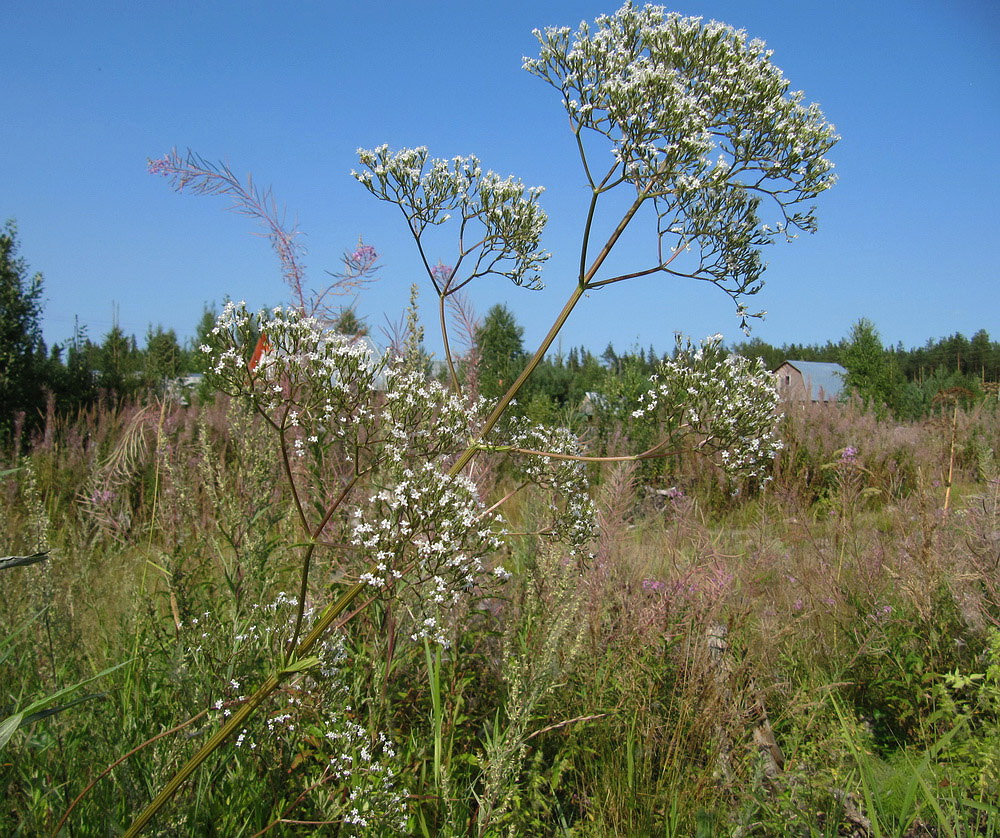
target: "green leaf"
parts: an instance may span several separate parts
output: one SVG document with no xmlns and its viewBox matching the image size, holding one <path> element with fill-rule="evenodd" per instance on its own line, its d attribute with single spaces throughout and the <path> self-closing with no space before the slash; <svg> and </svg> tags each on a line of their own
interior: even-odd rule
<svg viewBox="0 0 1000 838">
<path fill-rule="evenodd" d="M 291 661 L 281 670 L 283 674 L 293 674 L 307 671 L 321 664 L 318 656 L 311 656 L 306 658 Z"/>
<path fill-rule="evenodd" d="M 13 734 L 19 728 L 24 713 L 18 713 L 0 722 L 0 751 L 4 748 Z"/>
<path fill-rule="evenodd" d="M 58 700 L 74 692 L 85 685 L 99 679 L 133 662 L 129 660 L 108 668 L 97 674 L 74 685 L 67 687 L 34 702 L 0 724 L 0 751 L 2 749 L 25 717 L 32 717 L 39 718 L 38 712 L 53 704 Z M 75 701 L 60 708 L 59 711 L 80 702 Z M 8 727 L 15 718 L 17 720 L 12 727 Z M 94 696 L 86 696 L 83 700 Z"/>
<path fill-rule="evenodd" d="M 58 714 L 76 705 L 92 699 L 105 698 L 108 694 L 105 692 L 86 695 L 79 697 L 65 704 L 38 711 L 29 715 L 25 715 L 19 726 L 26 726 L 34 722 L 50 716 Z"/>
</svg>

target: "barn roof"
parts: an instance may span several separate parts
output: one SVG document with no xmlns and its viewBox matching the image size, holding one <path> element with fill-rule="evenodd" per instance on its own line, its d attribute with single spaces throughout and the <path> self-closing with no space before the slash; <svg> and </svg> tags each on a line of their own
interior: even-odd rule
<svg viewBox="0 0 1000 838">
<path fill-rule="evenodd" d="M 817 397 L 821 389 L 827 399 L 838 399 L 844 389 L 847 370 L 838 363 L 789 360 L 785 362 L 800 372 L 807 386 L 811 386 L 813 394 Z"/>
</svg>

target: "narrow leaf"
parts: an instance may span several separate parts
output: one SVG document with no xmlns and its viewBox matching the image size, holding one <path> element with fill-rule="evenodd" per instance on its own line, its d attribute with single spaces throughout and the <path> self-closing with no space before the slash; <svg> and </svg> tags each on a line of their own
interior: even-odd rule
<svg viewBox="0 0 1000 838">
<path fill-rule="evenodd" d="M 15 567 L 31 565 L 42 561 L 46 559 L 51 551 L 47 550 L 24 556 L 12 556 L 0 557 L 0 570 L 10 569 Z"/>
<path fill-rule="evenodd" d="M 20 725 L 23 715 L 24 714 L 18 713 L 0 722 L 0 751 L 4 748 L 15 731 Z"/>
</svg>

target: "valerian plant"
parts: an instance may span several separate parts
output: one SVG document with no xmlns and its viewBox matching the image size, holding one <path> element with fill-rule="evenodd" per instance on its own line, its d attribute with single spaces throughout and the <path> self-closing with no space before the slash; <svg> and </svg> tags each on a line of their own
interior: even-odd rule
<svg viewBox="0 0 1000 838">
<path fill-rule="evenodd" d="M 538 272 L 549 255 L 538 246 L 547 218 L 538 201 L 542 188 L 527 188 L 513 177 L 503 178 L 491 170 L 484 173 L 476 156 L 456 157 L 451 160 L 430 159 L 426 147 L 390 151 L 386 144 L 372 150 L 359 149 L 358 156 L 364 170 L 352 174 L 377 198 L 397 204 L 403 211 L 425 270 L 439 299 L 439 320 L 453 386 L 458 390 L 458 379 L 455 369 L 446 325 L 445 302 L 475 279 L 491 275 L 506 277 L 517 285 L 535 289 L 543 287 Z M 456 256 L 450 266 L 430 262 L 424 236 L 428 228 L 443 225 L 454 215 L 457 232 Z"/>
<path fill-rule="evenodd" d="M 572 433 L 533 428 L 508 417 L 508 409 L 584 294 L 619 282 L 656 273 L 713 282 L 735 301 L 744 326 L 752 316 L 742 299 L 760 291 L 764 245 L 817 227 L 810 201 L 835 183 L 827 155 L 838 138 L 816 105 L 803 105 L 761 44 L 726 26 L 630 4 L 590 25 L 536 31 L 540 53 L 523 67 L 559 90 L 590 192 L 580 246 L 579 269 L 564 306 L 530 361 L 505 394 L 491 405 L 461 392 L 448 341 L 444 303 L 475 280 L 496 274 L 528 288 L 540 287 L 539 270 L 549 255 L 540 246 L 546 215 L 539 205 L 540 190 L 483 169 L 476 157 L 433 159 L 425 148 L 360 150 L 356 178 L 369 192 L 401 210 L 439 304 L 439 317 L 451 374 L 451 390 L 430 381 L 405 359 L 380 358 L 310 316 L 297 251 L 273 212 L 273 202 L 198 158 L 170 155 L 150 168 L 172 177 L 176 188 L 230 194 L 239 209 L 264 220 L 296 299 L 296 306 L 251 314 L 243 304 L 226 307 L 208 349 L 218 386 L 248 404 L 275 433 L 303 543 L 297 611 L 273 673 L 241 703 L 137 819 L 126 835 L 136 835 L 208 756 L 246 727 L 249 718 L 279 687 L 317 677 L 323 643 L 374 599 L 399 604 L 410 616 L 409 636 L 427 650 L 449 643 L 460 602 L 508 576 L 493 560 L 507 533 L 498 511 L 506 498 L 489 505 L 473 459 L 501 455 L 520 461 L 514 477 L 542 488 L 546 501 L 536 505 L 547 547 L 583 563 L 595 527 L 584 462 L 592 459 Z M 713 339 L 700 349 L 685 347 L 655 378 L 632 418 L 656 423 L 662 442 L 627 459 L 662 456 L 684 445 L 713 454 L 729 472 L 760 475 L 775 449 L 773 384 L 758 366 L 719 357 Z M 608 257 L 641 213 L 655 217 L 653 248 L 626 273 L 607 272 Z M 601 198 L 620 187 L 635 195 L 624 213 L 608 222 L 602 245 L 597 235 Z M 454 252 L 432 263 L 425 238 L 429 228 L 454 229 Z M 328 605 L 317 601 L 310 571 L 318 554 L 326 557 L 324 587 L 340 592 Z M 267 335 L 254 358 L 246 360 L 253 335 Z M 371 822 L 379 813 L 358 811 L 356 817 Z"/>
<path fill-rule="evenodd" d="M 725 472 L 764 482 L 770 478 L 766 470 L 783 445 L 775 434 L 779 397 L 774 377 L 759 358 L 751 359 L 721 352 L 722 335 L 706 338 L 698 348 L 678 337 L 674 358 L 662 363 L 651 379 L 652 387 L 640 397 L 630 419 L 646 426 L 653 423 L 661 440 L 654 448 L 640 454 L 638 458 L 649 458 L 685 450 L 695 450 L 716 458 Z"/>
<path fill-rule="evenodd" d="M 803 94 L 792 91 L 763 44 L 728 26 L 678 16 L 653 5 L 638 9 L 629 2 L 613 16 L 600 16 L 592 28 L 584 22 L 576 32 L 564 27 L 534 32 L 540 43 L 539 58 L 526 58 L 523 67 L 560 90 L 591 194 L 582 238 L 577 281 L 565 305 L 529 363 L 484 422 L 482 436 L 487 436 L 548 350 L 584 293 L 633 278 L 660 273 L 712 282 L 733 298 L 745 329 L 752 314 L 741 298 L 760 292 L 765 265 L 759 251 L 777 238 L 816 230 L 815 212 L 808 203 L 836 182 L 826 155 L 839 138 L 816 104 L 802 105 Z M 462 161 L 428 160 L 425 149 L 402 149 L 392 154 L 383 147 L 358 153 L 365 168 L 354 176 L 379 198 L 399 206 L 418 245 L 425 226 L 448 222 L 448 203 L 476 188 Z M 656 213 L 656 255 L 627 273 L 604 275 L 601 270 L 623 234 L 646 205 Z M 598 250 L 593 240 L 600 198 L 618 187 L 632 188 L 636 196 Z M 505 252 L 526 252 L 536 248 L 539 227 L 510 226 Z M 610 162 L 593 161 L 592 139 L 601 137 L 610 148 Z M 775 217 L 763 220 L 765 210 Z"/>
</svg>

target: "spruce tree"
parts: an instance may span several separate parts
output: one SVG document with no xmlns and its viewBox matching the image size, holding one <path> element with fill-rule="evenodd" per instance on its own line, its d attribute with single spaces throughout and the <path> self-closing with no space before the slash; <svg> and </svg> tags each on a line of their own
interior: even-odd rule
<svg viewBox="0 0 1000 838">
<path fill-rule="evenodd" d="M 28 424 L 32 423 L 42 402 L 43 375 L 45 354 L 41 333 L 40 319 L 42 307 L 42 276 L 38 272 L 29 278 L 27 264 L 18 255 L 17 229 L 13 220 L 8 220 L 0 232 L 0 438 L 7 439 L 14 425 L 16 415 L 23 413 Z"/>
</svg>

